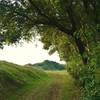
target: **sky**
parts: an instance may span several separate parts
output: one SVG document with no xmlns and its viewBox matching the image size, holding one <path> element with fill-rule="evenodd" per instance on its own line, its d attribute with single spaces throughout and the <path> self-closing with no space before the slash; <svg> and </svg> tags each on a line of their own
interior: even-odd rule
<svg viewBox="0 0 100 100">
<path fill-rule="evenodd" d="M 57 52 L 50 56 L 48 53 L 48 51 L 43 49 L 43 44 L 39 41 L 36 42 L 38 43 L 32 43 L 34 42 L 26 43 L 25 41 L 23 45 L 19 45 L 15 46 L 16 45 L 10 46 L 6 46 L 5 44 L 3 51 L 1 48 L 0 51 L 0 60 L 4 60 L 10 62 L 15 63 L 20 65 L 24 65 L 30 63 L 34 64 L 35 63 L 41 62 L 45 60 L 49 60 L 54 61 L 61 63 L 65 63 L 62 61 L 60 61 L 59 54 Z"/>
</svg>

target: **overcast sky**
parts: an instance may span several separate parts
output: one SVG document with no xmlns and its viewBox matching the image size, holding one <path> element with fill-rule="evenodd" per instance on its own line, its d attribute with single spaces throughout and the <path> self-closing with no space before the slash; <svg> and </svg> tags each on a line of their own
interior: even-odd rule
<svg viewBox="0 0 100 100">
<path fill-rule="evenodd" d="M 32 64 L 34 63 L 41 62 L 48 59 L 49 60 L 55 61 L 60 63 L 64 63 L 65 62 L 61 62 L 59 58 L 59 55 L 56 53 L 51 56 L 48 55 L 48 51 L 47 51 L 43 49 L 43 45 L 42 43 L 38 41 L 37 44 L 37 48 L 35 45 L 36 43 L 30 43 L 32 42 L 28 43 L 24 43 L 23 46 L 19 45 L 15 46 L 5 46 L 3 50 L 0 49 L 0 60 L 4 60 L 18 64 L 23 65 L 28 63 L 32 63 Z"/>
</svg>

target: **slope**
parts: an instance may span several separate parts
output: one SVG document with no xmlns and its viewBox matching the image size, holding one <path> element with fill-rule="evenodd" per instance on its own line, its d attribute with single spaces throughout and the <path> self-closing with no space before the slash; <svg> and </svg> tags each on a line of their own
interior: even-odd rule
<svg viewBox="0 0 100 100">
<path fill-rule="evenodd" d="M 35 68 L 27 66 L 21 66 L 14 64 L 3 61 L 0 61 L 0 100 L 80 100 L 80 91 L 75 83 L 75 80 L 65 71 L 46 71 L 44 72 Z"/>
<path fill-rule="evenodd" d="M 43 72 L 40 70 L 38 70 L 34 68 L 29 67 L 25 67 L 10 63 L 4 61 L 0 61 L 0 100 L 17 100 L 15 99 L 19 97 L 19 95 L 20 95 L 31 89 L 31 88 L 35 86 L 33 85 L 40 81 L 42 80 L 42 81 L 46 79 L 47 79 L 48 76 Z"/>
</svg>

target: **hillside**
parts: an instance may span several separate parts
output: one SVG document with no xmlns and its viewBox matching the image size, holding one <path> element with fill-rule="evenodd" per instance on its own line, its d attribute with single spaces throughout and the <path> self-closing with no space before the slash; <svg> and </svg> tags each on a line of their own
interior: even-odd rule
<svg viewBox="0 0 100 100">
<path fill-rule="evenodd" d="M 59 64 L 59 63 L 52 61 L 46 60 L 40 63 L 32 64 L 27 64 L 28 66 L 32 66 L 40 69 L 49 70 L 64 70 L 65 68 L 63 64 Z"/>
<path fill-rule="evenodd" d="M 43 72 L 43 70 L 36 69 L 36 68 L 24 66 L 20 66 L 15 64 L 3 61 L 0 61 L 0 100 L 80 100 L 80 92 L 78 88 L 75 84 L 75 80 L 65 71 L 47 71 Z"/>
<path fill-rule="evenodd" d="M 24 93 L 34 86 L 34 83 L 35 85 L 38 81 L 43 80 L 46 78 L 47 78 L 47 74 L 43 72 L 40 70 L 34 69 L 36 68 L 26 67 L 20 66 L 15 64 L 6 62 L 4 61 L 0 61 L 0 100 L 17 100 L 14 98 L 16 98 L 20 95 Z"/>
</svg>

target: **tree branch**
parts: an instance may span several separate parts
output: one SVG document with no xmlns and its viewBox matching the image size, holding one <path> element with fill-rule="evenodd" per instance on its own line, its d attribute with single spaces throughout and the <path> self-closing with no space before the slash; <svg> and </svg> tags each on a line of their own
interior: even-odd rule
<svg viewBox="0 0 100 100">
<path fill-rule="evenodd" d="M 63 24 L 62 26 L 59 22 L 58 24 L 59 21 L 54 19 L 51 19 L 51 15 L 50 17 L 45 14 L 39 7 L 34 4 L 35 3 L 31 1 L 33 0 L 28 0 L 30 3 L 33 9 L 35 9 L 38 13 L 40 15 L 46 19 L 47 20 L 47 24 L 46 22 L 45 24 L 56 27 L 57 28 L 61 31 L 66 33 L 70 35 L 71 33 L 72 35 L 72 30 L 68 29 L 67 30 L 64 26 L 63 28 Z M 42 22 L 41 24 L 43 24 Z"/>
<path fill-rule="evenodd" d="M 35 3 L 31 1 L 33 0 L 29 0 L 30 4 L 31 4 L 32 8 L 36 10 L 38 14 L 45 18 L 47 21 L 45 24 L 56 27 L 57 28 L 61 31 L 69 35 L 70 36 L 72 36 L 75 40 L 75 42 L 78 48 L 79 52 L 82 57 L 83 63 L 86 64 L 87 62 L 87 58 L 86 60 L 83 56 L 83 54 L 85 50 L 85 46 L 81 39 L 82 38 L 78 38 L 74 36 L 74 33 L 77 29 L 77 25 L 76 21 L 77 19 L 74 15 L 74 13 L 71 7 L 71 5 L 68 7 L 66 7 L 66 10 L 68 14 L 70 21 L 72 25 L 72 29 L 66 29 L 66 27 L 65 27 L 59 23 L 60 22 L 54 19 L 56 18 L 52 19 L 51 20 L 51 15 L 50 17 L 45 14 L 39 7 L 34 4 Z M 78 24 L 80 24 L 79 21 Z"/>
</svg>

